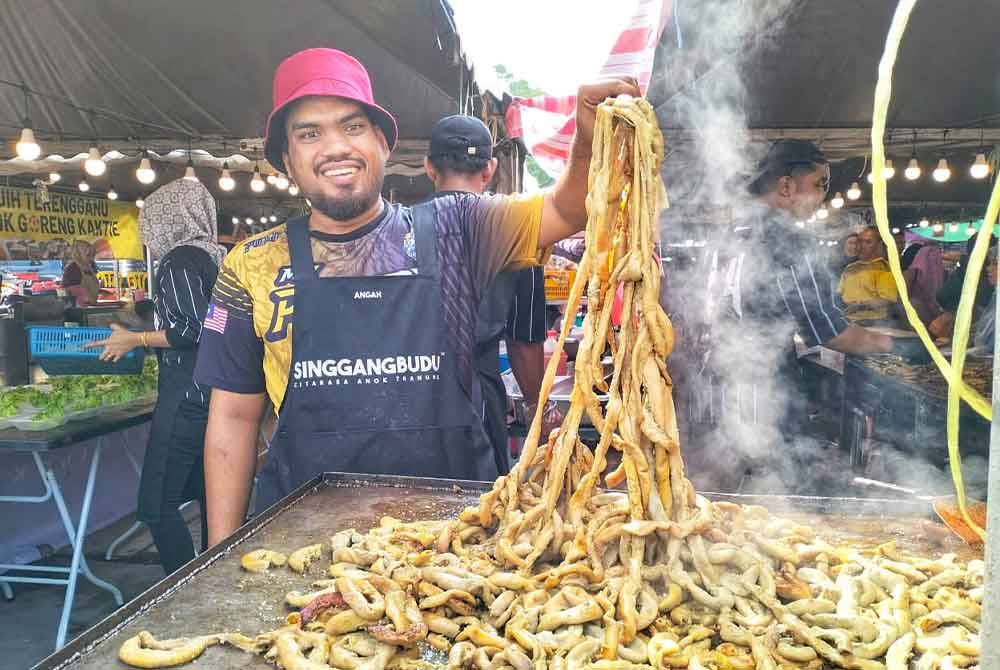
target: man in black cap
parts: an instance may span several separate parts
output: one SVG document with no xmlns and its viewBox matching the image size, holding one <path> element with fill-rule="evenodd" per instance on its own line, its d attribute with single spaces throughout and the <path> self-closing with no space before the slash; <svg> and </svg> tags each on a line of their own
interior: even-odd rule
<svg viewBox="0 0 1000 670">
<path fill-rule="evenodd" d="M 758 472 L 765 478 L 755 477 L 755 486 L 772 491 L 778 483 L 766 477 L 779 477 L 782 487 L 797 486 L 800 493 L 816 493 L 811 477 L 806 477 L 818 446 L 802 435 L 809 414 L 793 345 L 795 334 L 809 347 L 819 345 L 853 355 L 894 352 L 910 358 L 924 351 L 918 340 L 899 340 L 849 323 L 831 300 L 829 269 L 816 258 L 817 238 L 795 223 L 809 219 L 827 197 L 830 175 L 828 160 L 811 141 L 787 139 L 773 143 L 749 186 L 750 202 L 736 214 L 732 231 L 721 234 L 708 258 L 707 341 L 711 342 L 700 376 L 703 398 L 711 397 L 717 423 L 708 443 L 733 445 L 745 460 L 747 472 Z"/>
<path fill-rule="evenodd" d="M 481 417 L 494 449 L 498 470 L 503 474 L 509 470 L 506 424 L 506 390 L 500 373 L 499 342 L 504 337 L 512 370 L 525 399 L 527 413 L 532 413 L 537 402 L 544 371 L 545 312 L 544 275 L 541 266 L 499 273 L 480 301 L 475 338 L 476 367 L 481 391 Z M 458 192 L 483 193 L 493 181 L 498 161 L 492 156 L 493 138 L 487 126 L 477 118 L 464 115 L 455 115 L 439 120 L 431 130 L 429 152 L 424 162 L 425 171 L 435 188 L 435 196 Z"/>
</svg>

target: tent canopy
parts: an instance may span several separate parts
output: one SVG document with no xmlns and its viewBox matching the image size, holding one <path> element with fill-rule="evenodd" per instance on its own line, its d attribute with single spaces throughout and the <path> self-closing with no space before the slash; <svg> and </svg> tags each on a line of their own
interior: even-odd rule
<svg viewBox="0 0 1000 670">
<path fill-rule="evenodd" d="M 0 25 L 0 131 L 7 140 L 3 158 L 10 158 L 26 112 L 20 83 L 36 92 L 28 95 L 27 110 L 45 157 L 53 153 L 75 158 L 96 140 L 104 153 L 116 149 L 129 157 L 112 163 L 108 176 L 124 199 L 133 199 L 143 192 L 132 176 L 139 148 L 151 148 L 159 157 L 180 150 L 160 165 L 161 179 L 181 176 L 189 144 L 212 155 L 195 154 L 196 165 L 205 166 L 204 180 L 223 201 L 249 197 L 245 183 L 238 179 L 237 194 L 224 194 L 214 186 L 222 156 L 258 157 L 263 127 L 271 106 L 271 79 L 278 62 L 300 49 L 319 46 L 339 48 L 357 57 L 370 70 L 376 99 L 397 116 L 402 143 L 392 160 L 399 174 L 417 174 L 428 130 L 441 117 L 467 108 L 475 91 L 470 67 L 465 62 L 448 3 L 443 0 L 297 0 L 293 4 L 261 0 L 243 0 L 239 2 L 94 0 L 85 3 L 56 0 L 8 0 L 5 10 L 10 20 Z M 54 165 L 66 174 L 65 184 L 82 176 L 80 159 L 70 164 L 0 160 L 0 174 L 46 174 Z M 231 158 L 232 168 L 251 171 L 253 163 Z M 107 190 L 99 179 L 95 189 Z"/>
<path fill-rule="evenodd" d="M 664 172 L 669 187 L 676 174 L 706 163 L 683 149 L 714 123 L 732 123 L 749 130 L 752 140 L 798 137 L 815 140 L 834 161 L 831 194 L 846 191 L 854 180 L 860 182 L 864 194 L 857 204 L 870 206 L 871 187 L 865 179 L 877 69 L 895 6 L 894 2 L 802 0 L 731 2 L 725 11 L 711 10 L 728 3 L 701 3 L 694 0 L 673 0 L 673 14 L 662 39 L 649 95 L 671 147 L 677 150 L 667 161 Z M 976 153 L 1000 143 L 1000 52 L 992 47 L 1000 17 L 1000 4 L 977 0 L 918 3 L 912 15 L 896 63 L 888 121 L 887 156 L 894 159 L 897 175 L 889 184 L 889 199 L 895 213 L 908 220 L 927 210 L 942 216 L 980 216 L 987 200 L 990 180 L 972 181 L 967 171 Z M 924 172 L 918 182 L 904 182 L 901 174 L 915 147 Z M 954 177 L 942 185 L 929 176 L 939 158 L 949 159 Z M 734 26 L 726 21 L 742 10 L 744 25 Z M 778 5 L 787 8 L 777 16 L 767 13 Z M 706 115 L 734 111 L 708 120 Z"/>
</svg>

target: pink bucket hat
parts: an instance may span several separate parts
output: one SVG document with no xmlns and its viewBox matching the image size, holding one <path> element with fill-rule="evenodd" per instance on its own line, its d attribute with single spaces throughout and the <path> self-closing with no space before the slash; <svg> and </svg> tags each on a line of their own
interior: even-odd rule
<svg viewBox="0 0 1000 670">
<path fill-rule="evenodd" d="M 366 108 L 372 120 L 384 133 L 390 151 L 395 147 L 398 135 L 396 120 L 390 113 L 375 103 L 368 73 L 359 61 L 345 52 L 327 48 L 315 48 L 301 51 L 285 59 L 276 70 L 273 83 L 273 109 L 267 120 L 264 150 L 267 159 L 278 171 L 287 172 L 282 157 L 285 143 L 284 117 L 290 103 L 307 96 L 334 96 L 356 101 Z"/>
</svg>

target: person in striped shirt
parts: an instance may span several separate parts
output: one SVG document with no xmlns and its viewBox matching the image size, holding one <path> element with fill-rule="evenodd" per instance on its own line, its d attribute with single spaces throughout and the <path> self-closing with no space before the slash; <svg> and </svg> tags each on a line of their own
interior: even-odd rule
<svg viewBox="0 0 1000 670">
<path fill-rule="evenodd" d="M 787 139 L 776 142 L 767 153 L 749 187 L 751 198 L 738 214 L 731 228 L 743 233 L 725 232 L 710 250 L 707 299 L 703 316 L 710 346 L 693 381 L 701 398 L 711 398 L 715 425 L 704 434 L 709 445 L 731 444 L 735 458 L 726 468 L 729 475 L 751 474 L 751 480 L 767 491 L 776 486 L 791 486 L 799 493 L 818 493 L 807 470 L 817 451 L 804 432 L 808 408 L 793 344 L 796 333 L 808 347 L 819 345 L 853 355 L 894 352 L 909 358 L 927 354 L 918 340 L 896 339 L 848 322 L 832 300 L 829 266 L 818 255 L 816 237 L 794 223 L 810 218 L 826 197 L 829 183 L 829 163 L 821 151 L 811 142 Z"/>
</svg>

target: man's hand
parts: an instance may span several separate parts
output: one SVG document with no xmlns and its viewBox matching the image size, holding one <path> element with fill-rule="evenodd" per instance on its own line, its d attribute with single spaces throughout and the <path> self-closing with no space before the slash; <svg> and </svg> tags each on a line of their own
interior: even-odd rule
<svg viewBox="0 0 1000 670">
<path fill-rule="evenodd" d="M 580 87 L 577 96 L 576 125 L 576 136 L 574 142 L 574 149 L 583 152 L 589 156 L 592 148 L 597 107 L 609 97 L 616 97 L 620 95 L 628 95 L 639 98 L 641 94 L 636 78 L 626 76 L 603 79 Z"/>
<path fill-rule="evenodd" d="M 135 333 L 117 324 L 111 324 L 112 333 L 108 338 L 90 343 L 83 347 L 87 349 L 103 347 L 100 358 L 103 362 L 117 362 L 131 351 L 141 345 L 141 337 L 139 333 Z"/>
</svg>

